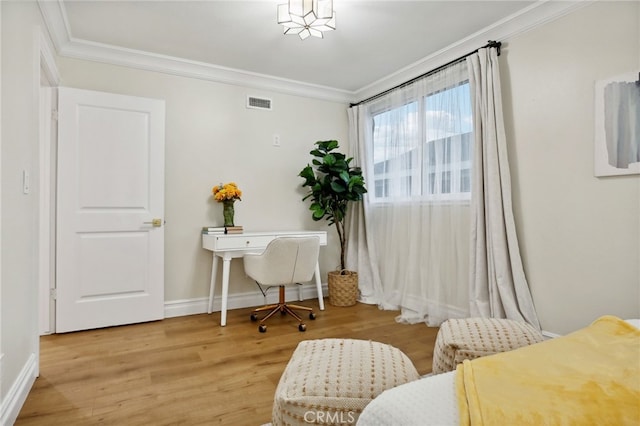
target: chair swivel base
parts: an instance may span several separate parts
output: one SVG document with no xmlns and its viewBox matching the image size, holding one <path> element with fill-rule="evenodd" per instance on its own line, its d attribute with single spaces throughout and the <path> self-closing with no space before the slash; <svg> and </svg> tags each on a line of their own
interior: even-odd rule
<svg viewBox="0 0 640 426">
<path fill-rule="evenodd" d="M 269 305 L 258 308 L 253 311 L 250 317 L 252 321 L 258 321 L 258 313 L 268 311 L 267 315 L 261 319 L 258 329 L 262 333 L 266 332 L 267 328 L 265 322 L 276 313 L 279 312 L 283 315 L 290 315 L 299 321 L 298 330 L 302 332 L 306 331 L 306 324 L 304 324 L 303 319 L 293 310 L 300 310 L 309 312 L 309 317 L 311 320 L 315 320 L 316 316 L 312 308 L 308 307 L 291 304 L 286 304 L 284 301 L 284 286 L 280 286 L 279 291 L 279 303 Z"/>
</svg>

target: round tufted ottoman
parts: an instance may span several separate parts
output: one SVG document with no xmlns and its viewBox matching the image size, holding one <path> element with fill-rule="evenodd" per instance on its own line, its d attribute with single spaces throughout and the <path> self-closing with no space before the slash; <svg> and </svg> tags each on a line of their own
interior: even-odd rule
<svg viewBox="0 0 640 426">
<path fill-rule="evenodd" d="M 319 339 L 300 342 L 294 352 L 281 377 L 275 393 L 272 417 L 272 426 L 289 425 L 332 424 L 355 424 L 361 412 L 370 401 L 385 390 L 418 379 L 419 375 L 412 363 L 404 353 L 392 346 L 377 342 L 349 339 Z"/>
<path fill-rule="evenodd" d="M 544 339 L 540 331 L 528 324 L 511 320 L 491 318 L 467 318 L 463 319 L 450 319 L 442 323 L 436 338 L 433 357 L 432 372 L 437 374 L 455 370 L 457 364 L 461 363 L 466 359 L 470 360 L 484 356 L 507 351 L 543 341 Z"/>
</svg>

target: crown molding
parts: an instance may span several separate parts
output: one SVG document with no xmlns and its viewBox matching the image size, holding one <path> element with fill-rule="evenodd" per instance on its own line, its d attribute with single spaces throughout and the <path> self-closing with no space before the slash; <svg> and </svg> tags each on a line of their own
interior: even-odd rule
<svg viewBox="0 0 640 426">
<path fill-rule="evenodd" d="M 356 91 L 350 91 L 293 80 L 174 57 L 78 39 L 73 37 L 70 30 L 62 0 L 38 0 L 43 19 L 48 29 L 57 52 L 61 56 L 105 63 L 167 74 L 259 89 L 335 102 L 351 103 L 359 101 L 389 89 L 469 53 L 490 40 L 505 42 L 511 37 L 521 34 L 567 14 L 596 0 L 572 0 L 568 1 L 542 0 L 476 33 Z"/>
<path fill-rule="evenodd" d="M 70 41 L 70 31 L 64 10 L 60 0 L 49 1 L 43 0 L 38 0 L 38 4 L 45 24 L 56 51 L 59 55 L 60 49 Z"/>
<path fill-rule="evenodd" d="M 60 56 L 99 62 L 167 74 L 259 89 L 335 102 L 348 103 L 353 100 L 353 92 L 319 85 L 236 69 L 164 55 L 131 49 L 74 38 L 70 31 L 62 1 L 38 0 L 43 19 L 48 29 L 57 52 Z"/>
<path fill-rule="evenodd" d="M 508 16 L 500 21 L 438 51 L 371 84 L 357 90 L 354 94 L 358 102 L 376 95 L 466 55 L 484 45 L 490 40 L 495 40 L 503 43 L 503 49 L 510 38 L 534 29 L 574 11 L 597 0 L 573 0 L 567 1 L 543 0 L 535 3 L 513 15 Z"/>
<path fill-rule="evenodd" d="M 201 62 L 118 47 L 71 38 L 58 52 L 62 56 L 100 62 L 143 70 L 152 71 L 184 77 L 193 78 L 234 85 L 264 90 L 269 90 L 281 93 L 319 99 L 328 101 L 348 103 L 353 97 L 353 93 L 333 88 L 236 69 L 223 67 Z"/>
</svg>

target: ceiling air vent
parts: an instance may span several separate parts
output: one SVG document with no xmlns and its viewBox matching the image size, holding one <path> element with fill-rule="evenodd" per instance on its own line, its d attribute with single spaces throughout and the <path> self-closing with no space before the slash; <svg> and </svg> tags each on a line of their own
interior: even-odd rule
<svg viewBox="0 0 640 426">
<path fill-rule="evenodd" d="M 267 110 L 272 110 L 272 100 L 267 98 L 260 98 L 251 96 L 247 96 L 247 108 Z"/>
</svg>

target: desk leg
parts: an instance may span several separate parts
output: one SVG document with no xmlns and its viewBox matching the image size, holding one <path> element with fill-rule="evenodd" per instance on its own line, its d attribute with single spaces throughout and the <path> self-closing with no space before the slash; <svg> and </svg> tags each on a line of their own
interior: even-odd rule
<svg viewBox="0 0 640 426">
<path fill-rule="evenodd" d="M 221 314 L 221 326 L 226 326 L 227 310 L 227 304 L 229 281 L 229 275 L 231 259 L 226 257 L 223 260 L 222 286 Z"/>
<path fill-rule="evenodd" d="M 320 275 L 319 263 L 316 263 L 315 271 L 315 275 L 317 291 L 318 297 L 319 307 L 320 311 L 325 309 L 324 304 L 322 288 L 322 285 Z"/>
<path fill-rule="evenodd" d="M 211 277 L 210 284 L 210 288 L 207 314 L 211 314 L 213 310 L 214 294 L 217 275 L 217 268 L 218 260 L 217 256 L 213 253 L 212 260 Z"/>
</svg>

